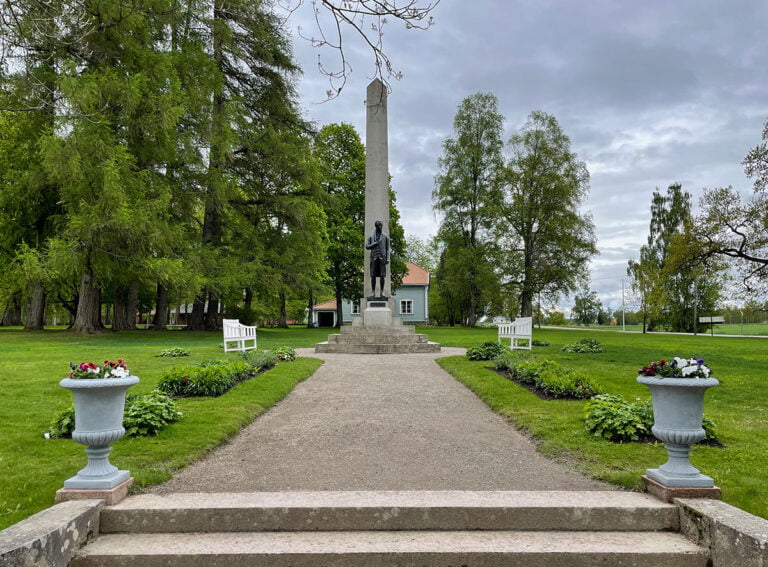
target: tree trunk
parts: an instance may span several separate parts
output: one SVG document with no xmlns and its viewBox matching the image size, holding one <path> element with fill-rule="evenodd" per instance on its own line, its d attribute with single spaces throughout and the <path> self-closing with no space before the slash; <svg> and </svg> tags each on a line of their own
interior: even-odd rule
<svg viewBox="0 0 768 567">
<path fill-rule="evenodd" d="M 39 281 L 32 281 L 29 285 L 30 296 L 28 301 L 27 312 L 27 320 L 24 329 L 29 331 L 44 330 L 45 321 L 46 293 L 43 283 Z"/>
<path fill-rule="evenodd" d="M 524 287 L 521 293 L 520 300 L 520 309 L 521 317 L 532 317 L 533 309 L 532 310 L 533 298 L 533 293 L 531 290 Z"/>
<path fill-rule="evenodd" d="M 136 330 L 136 323 L 138 311 L 138 305 L 139 285 L 138 281 L 134 280 L 129 284 L 128 292 L 127 309 L 127 319 L 128 325 L 126 330 Z"/>
<path fill-rule="evenodd" d="M 307 328 L 313 328 L 313 306 L 314 304 L 313 299 L 313 295 L 312 291 L 309 291 L 308 296 L 308 309 Z"/>
<path fill-rule="evenodd" d="M 286 298 L 286 294 L 284 290 L 279 291 L 280 315 L 277 327 L 287 329 L 288 327 L 287 317 Z"/>
<path fill-rule="evenodd" d="M 336 308 L 336 327 L 339 328 L 343 325 L 343 311 L 342 302 L 341 287 L 338 283 L 335 288 Z"/>
<path fill-rule="evenodd" d="M 128 326 L 128 288 L 123 284 L 116 284 L 114 292 L 112 327 L 112 331 L 120 331 L 127 330 Z"/>
<path fill-rule="evenodd" d="M 102 330 L 100 314 L 100 290 L 96 284 L 91 273 L 85 272 L 82 277 L 76 316 L 71 331 L 78 334 L 93 334 L 98 333 Z"/>
<path fill-rule="evenodd" d="M 204 288 L 195 298 L 193 305 L 192 312 L 188 315 L 187 330 L 192 331 L 205 331 L 205 300 L 207 292 Z"/>
<path fill-rule="evenodd" d="M 208 294 L 208 308 L 205 317 L 205 330 L 210 331 L 214 331 L 221 330 L 222 327 L 221 318 L 219 311 L 220 304 L 218 298 L 214 292 L 210 291 Z"/>
<path fill-rule="evenodd" d="M 22 320 L 21 293 L 17 291 L 10 299 L 5 308 L 0 326 L 18 326 L 22 325 Z"/>
<path fill-rule="evenodd" d="M 114 312 L 112 327 L 113 331 L 136 330 L 136 316 L 138 304 L 138 282 L 132 281 L 129 285 L 117 284 L 115 289 Z"/>
<path fill-rule="evenodd" d="M 153 322 L 152 331 L 165 330 L 168 323 L 169 305 L 169 296 L 168 289 L 160 283 L 157 284 L 156 301 L 156 310 Z"/>
</svg>

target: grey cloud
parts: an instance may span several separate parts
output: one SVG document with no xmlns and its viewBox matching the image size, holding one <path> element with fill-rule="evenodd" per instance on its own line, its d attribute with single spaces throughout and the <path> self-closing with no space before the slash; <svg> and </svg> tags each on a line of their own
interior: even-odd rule
<svg viewBox="0 0 768 567">
<path fill-rule="evenodd" d="M 768 4 L 762 0 L 675 0 L 573 2 L 564 0 L 488 0 L 476 2 L 444 0 L 435 11 L 436 26 L 427 32 L 408 31 L 394 21 L 385 26 L 384 46 L 404 78 L 393 82 L 390 98 L 390 167 L 405 230 L 425 239 L 437 229 L 429 198 L 443 139 L 450 135 L 457 105 L 467 95 L 481 91 L 496 93 L 506 120 L 505 138 L 521 126 L 532 109 L 554 113 L 571 139 L 573 149 L 591 170 L 591 192 L 583 208 L 593 214 L 601 253 L 592 264 L 592 286 L 604 301 L 616 302 L 628 258 L 637 255 L 647 236 L 651 193 L 679 180 L 697 201 L 703 187 L 730 186 L 750 188 L 739 164 L 748 149 L 759 141 L 762 124 L 768 114 L 768 47 L 764 38 Z M 344 121 L 353 124 L 364 138 L 364 99 L 373 61 L 354 35 L 346 36 L 353 71 L 340 98 L 319 106 L 307 103 L 323 99 L 327 83 L 316 71 L 317 52 L 300 40 L 295 41 L 296 55 L 305 72 L 299 87 L 309 117 L 321 124 Z M 296 14 L 290 24 L 312 27 L 311 14 Z"/>
</svg>

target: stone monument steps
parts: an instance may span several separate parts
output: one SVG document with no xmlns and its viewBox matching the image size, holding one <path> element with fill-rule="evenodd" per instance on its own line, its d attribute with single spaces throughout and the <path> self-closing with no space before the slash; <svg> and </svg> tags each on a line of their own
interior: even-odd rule
<svg viewBox="0 0 768 567">
<path fill-rule="evenodd" d="M 472 492 L 405 491 L 399 492 L 302 492 L 136 495 L 101 511 L 99 536 L 82 549 L 70 565 L 74 567 L 123 566 L 296 566 L 490 566 L 515 565 L 520 567 L 612 565 L 658 567 L 705 567 L 709 562 L 705 550 L 679 535 L 679 509 L 643 494 L 614 491 L 600 492 Z"/>
<path fill-rule="evenodd" d="M 401 354 L 424 353 L 440 352 L 441 347 L 438 343 L 428 342 L 414 342 L 406 343 L 394 342 L 388 343 L 377 341 L 373 344 L 356 342 L 345 343 L 327 342 L 316 343 L 315 352 L 320 353 L 363 354 Z"/>
<path fill-rule="evenodd" d="M 428 336 L 424 334 L 389 334 L 385 335 L 377 334 L 337 334 L 328 336 L 328 343 L 351 344 L 400 344 L 423 343 L 428 342 Z"/>
</svg>

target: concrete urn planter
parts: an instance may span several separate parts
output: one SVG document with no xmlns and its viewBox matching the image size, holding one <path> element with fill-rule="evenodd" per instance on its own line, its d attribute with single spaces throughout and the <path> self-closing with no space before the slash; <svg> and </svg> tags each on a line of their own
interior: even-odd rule
<svg viewBox="0 0 768 567">
<path fill-rule="evenodd" d="M 75 414 L 75 429 L 72 435 L 74 441 L 85 446 L 88 457 L 87 466 L 81 470 L 73 477 L 64 482 L 64 489 L 110 489 L 129 479 L 130 475 L 129 471 L 121 471 L 109 462 L 108 455 L 112 448 L 111 444 L 123 437 L 126 432 L 122 424 L 127 389 L 140 381 L 135 375 L 119 378 L 79 379 L 66 378 L 60 381 L 61 386 L 71 390 L 74 398 Z"/>
<path fill-rule="evenodd" d="M 704 395 L 708 388 L 718 385 L 719 381 L 714 378 L 678 378 L 640 375 L 636 380 L 647 386 L 651 392 L 654 414 L 653 435 L 664 443 L 668 454 L 668 461 L 657 469 L 647 469 L 646 473 L 648 477 L 668 487 L 686 487 L 707 488 L 715 486 L 712 477 L 701 474 L 690 462 L 691 445 L 705 438 L 705 432 L 702 426 Z"/>
</svg>

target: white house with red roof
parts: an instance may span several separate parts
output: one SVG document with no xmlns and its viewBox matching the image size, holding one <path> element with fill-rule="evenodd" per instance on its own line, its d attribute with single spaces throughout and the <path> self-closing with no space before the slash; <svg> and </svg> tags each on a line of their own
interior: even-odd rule
<svg viewBox="0 0 768 567">
<path fill-rule="evenodd" d="M 417 324 L 427 323 L 429 319 L 428 300 L 430 280 L 430 273 L 418 264 L 407 261 L 406 266 L 408 271 L 404 277 L 402 285 L 397 291 L 392 294 L 395 301 L 395 311 L 394 316 L 401 317 L 404 323 Z M 336 327 L 336 299 L 317 304 L 313 308 L 313 325 L 323 327 Z M 351 324 L 353 317 L 360 316 L 360 307 L 358 302 L 351 302 L 345 299 L 342 303 L 342 316 L 344 324 Z"/>
</svg>

